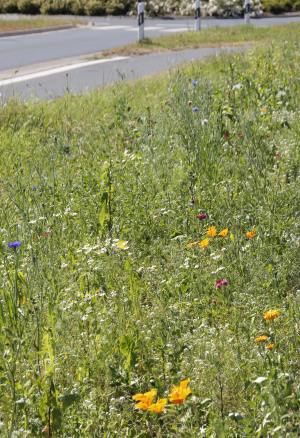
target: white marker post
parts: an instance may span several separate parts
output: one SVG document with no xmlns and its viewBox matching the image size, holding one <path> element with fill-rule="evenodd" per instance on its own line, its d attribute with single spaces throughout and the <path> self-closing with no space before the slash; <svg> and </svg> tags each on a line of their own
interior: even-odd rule
<svg viewBox="0 0 300 438">
<path fill-rule="evenodd" d="M 140 42 L 144 40 L 144 2 L 139 1 L 137 5 L 138 21 L 138 41 Z"/>
<path fill-rule="evenodd" d="M 200 0 L 195 0 L 194 6 L 195 10 L 195 31 L 199 31 L 201 28 L 201 5 Z"/>
<path fill-rule="evenodd" d="M 244 5 L 244 21 L 247 26 L 250 22 L 250 18 L 251 8 L 250 0 L 245 0 Z"/>
</svg>

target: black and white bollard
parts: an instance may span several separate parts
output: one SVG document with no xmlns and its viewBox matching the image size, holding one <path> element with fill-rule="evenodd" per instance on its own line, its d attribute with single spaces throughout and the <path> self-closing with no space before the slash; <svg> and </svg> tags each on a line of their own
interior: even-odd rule
<svg viewBox="0 0 300 438">
<path fill-rule="evenodd" d="M 138 41 L 140 42 L 144 40 L 144 2 L 140 2 L 140 0 L 137 5 L 138 21 Z"/>
<path fill-rule="evenodd" d="M 244 20 L 245 24 L 249 24 L 250 23 L 250 19 L 251 7 L 250 0 L 245 0 L 244 5 Z"/>
<path fill-rule="evenodd" d="M 200 0 L 195 0 L 194 6 L 195 10 L 195 31 L 199 31 L 201 28 L 201 5 Z"/>
</svg>

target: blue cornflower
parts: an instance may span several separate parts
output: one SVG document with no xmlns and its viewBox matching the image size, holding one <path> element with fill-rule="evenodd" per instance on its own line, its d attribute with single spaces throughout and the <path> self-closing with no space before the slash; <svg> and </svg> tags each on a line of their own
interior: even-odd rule
<svg viewBox="0 0 300 438">
<path fill-rule="evenodd" d="M 198 84 L 198 80 L 193 79 L 192 82 L 192 84 L 195 88 Z"/>
<path fill-rule="evenodd" d="M 21 242 L 19 241 L 13 241 L 15 242 L 10 242 L 8 243 L 8 247 L 11 248 L 15 249 L 21 246 Z"/>
<path fill-rule="evenodd" d="M 35 192 L 38 188 L 38 186 L 34 185 L 32 187 L 33 192 L 34 190 Z"/>
<path fill-rule="evenodd" d="M 192 112 L 194 113 L 198 113 L 199 112 L 199 108 L 195 106 L 195 107 L 192 108 Z"/>
</svg>

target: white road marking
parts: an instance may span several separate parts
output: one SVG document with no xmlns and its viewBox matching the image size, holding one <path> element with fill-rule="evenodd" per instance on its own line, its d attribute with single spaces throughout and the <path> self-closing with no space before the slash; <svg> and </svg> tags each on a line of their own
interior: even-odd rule
<svg viewBox="0 0 300 438">
<path fill-rule="evenodd" d="M 94 25 L 96 26 L 89 26 L 88 29 L 91 30 L 99 31 L 106 30 L 125 30 L 132 29 L 135 27 L 131 26 L 121 25 L 120 26 L 114 25 L 108 25 L 100 26 Z"/>
<path fill-rule="evenodd" d="M 0 87 L 3 86 L 10 85 L 15 83 L 22 82 L 49 76 L 52 75 L 82 68 L 110 62 L 119 61 L 129 59 L 129 57 L 123 56 L 118 56 L 111 58 L 84 62 L 58 67 L 46 70 L 28 74 L 18 76 L 7 79 L 0 80 Z"/>
<path fill-rule="evenodd" d="M 162 31 L 165 29 L 162 27 L 145 27 L 145 32 L 150 31 Z M 123 30 L 125 30 L 131 32 L 137 32 L 138 30 L 138 26 L 134 27 L 129 28 L 129 27 Z"/>
<path fill-rule="evenodd" d="M 184 27 L 180 28 L 176 28 L 168 29 L 164 29 L 161 31 L 171 33 L 182 32 L 192 30 L 192 28 L 189 29 L 188 27 Z"/>
<path fill-rule="evenodd" d="M 131 31 L 136 31 L 138 30 L 138 26 L 108 26 L 110 25 L 104 26 L 99 26 L 95 25 L 95 26 L 88 27 L 88 29 L 97 31 L 108 30 L 123 30 L 133 32 Z M 173 32 L 180 32 L 188 30 L 188 27 L 175 27 L 169 28 L 162 25 L 158 25 L 154 26 L 145 26 L 145 32 L 148 31 L 154 31 Z"/>
<path fill-rule="evenodd" d="M 47 35 L 59 32 L 62 33 L 62 32 L 66 32 L 78 29 L 80 29 L 79 25 L 78 27 L 74 27 L 66 29 L 61 29 L 54 31 L 53 30 L 41 32 L 32 33 L 24 34 L 11 35 L 3 36 L 1 37 L 1 41 L 9 39 L 20 39 L 26 37 L 30 37 L 34 36 L 41 37 L 41 35 Z"/>
</svg>

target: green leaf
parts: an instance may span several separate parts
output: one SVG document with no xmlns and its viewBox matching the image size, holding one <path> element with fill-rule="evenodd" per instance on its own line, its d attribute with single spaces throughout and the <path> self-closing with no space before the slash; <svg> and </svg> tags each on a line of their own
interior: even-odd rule
<svg viewBox="0 0 300 438">
<path fill-rule="evenodd" d="M 67 408 L 77 401 L 79 398 L 80 397 L 78 393 L 66 393 L 68 394 L 61 395 L 59 398 L 63 406 L 63 409 L 65 409 Z"/>
<path fill-rule="evenodd" d="M 108 193 L 106 192 L 104 193 L 103 193 L 101 201 L 101 207 L 99 217 L 99 223 L 101 227 L 103 227 L 105 223 L 109 218 L 108 205 Z"/>
</svg>

